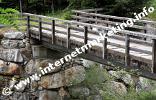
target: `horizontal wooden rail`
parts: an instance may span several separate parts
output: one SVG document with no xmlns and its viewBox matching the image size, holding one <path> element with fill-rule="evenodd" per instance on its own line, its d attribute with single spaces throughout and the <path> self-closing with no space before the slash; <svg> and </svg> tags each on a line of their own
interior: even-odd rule
<svg viewBox="0 0 156 100">
<path fill-rule="evenodd" d="M 96 22 L 100 23 L 107 24 L 111 25 L 116 26 L 116 24 L 119 24 L 120 26 L 121 22 L 115 22 L 111 21 L 103 20 L 92 18 L 84 17 L 80 16 L 72 15 L 72 18 L 86 21 L 92 21 L 98 23 Z M 143 30 L 146 29 L 146 26 L 133 25 L 132 28 Z M 155 29 L 153 28 L 148 28 L 151 29 Z"/>
<path fill-rule="evenodd" d="M 92 12 L 103 11 L 105 9 L 103 8 L 95 8 L 93 9 L 87 9 L 81 10 L 79 11 L 88 12 Z"/>
<path fill-rule="evenodd" d="M 128 20 L 131 18 L 125 17 L 121 17 L 108 15 L 105 15 L 92 13 L 83 12 L 78 10 L 72 10 L 72 12 L 86 15 L 90 16 L 94 16 L 104 18 L 114 19 L 121 20 Z M 140 20 L 137 21 L 139 22 L 151 24 L 156 24 L 156 21 Z M 133 19 L 132 17 L 131 19 Z"/>
</svg>

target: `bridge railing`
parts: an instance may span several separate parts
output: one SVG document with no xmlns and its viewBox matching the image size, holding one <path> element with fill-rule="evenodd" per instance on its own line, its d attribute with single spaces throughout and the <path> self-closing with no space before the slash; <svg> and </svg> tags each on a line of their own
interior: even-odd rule
<svg viewBox="0 0 156 100">
<path fill-rule="evenodd" d="M 90 40 L 92 40 L 94 39 L 87 36 L 90 34 L 95 34 L 99 35 L 99 33 L 98 32 L 91 29 L 92 28 L 96 28 L 107 31 L 109 31 L 112 29 L 109 27 L 100 25 L 85 23 L 75 21 L 63 20 L 55 18 L 45 16 L 41 15 L 30 14 L 28 13 L 24 13 L 23 16 L 25 16 L 27 20 L 27 32 L 30 33 L 32 27 L 34 27 L 38 29 L 39 33 L 38 37 L 35 38 L 40 39 L 38 40 L 42 41 L 44 37 L 43 30 L 46 30 L 51 31 L 51 36 L 48 36 L 49 39 L 50 37 L 51 44 L 56 44 L 56 32 L 59 33 L 63 33 L 61 34 L 66 35 L 66 48 L 70 49 L 71 48 L 70 44 L 71 40 L 71 36 L 79 38 L 84 39 L 83 44 L 88 44 L 86 43 Z M 109 38 L 114 38 L 114 37 L 119 39 L 125 41 L 125 45 L 120 45 L 113 43 L 108 42 L 107 38 L 106 40 L 105 38 L 103 42 L 102 55 L 102 59 L 107 59 L 107 53 L 108 55 L 107 49 L 109 48 L 106 46 L 110 45 L 117 46 L 125 49 L 125 66 L 130 66 L 130 58 L 131 60 L 130 50 L 138 51 L 139 52 L 148 54 L 152 55 L 152 70 L 155 74 L 156 72 L 156 36 L 154 33 L 153 35 L 140 32 L 136 32 L 128 30 L 124 30 L 120 32 L 120 35 L 116 35 Z M 139 44 L 151 46 L 152 48 L 152 52 L 144 50 L 140 50 L 136 48 L 131 48 L 130 45 L 131 42 L 134 42 Z M 134 37 L 135 36 L 143 38 L 151 38 L 152 42 L 143 41 L 131 38 L 132 37 Z M 72 30 L 78 31 L 82 33 L 79 34 L 84 33 L 81 37 L 81 35 L 73 34 L 72 35 Z M 59 30 L 55 28 L 58 27 L 65 29 L 63 30 Z M 146 22 L 150 23 L 154 23 L 156 22 L 148 21 Z M 29 37 L 33 36 L 31 35 L 33 34 L 29 34 Z M 47 24 L 48 26 L 48 27 L 46 26 Z M 44 40 L 47 41 L 47 39 Z M 144 20 L 143 22 L 145 22 Z"/>
<path fill-rule="evenodd" d="M 31 14 L 27 13 L 23 13 L 23 17 L 27 22 L 27 33 L 29 33 L 29 37 L 31 38 L 33 36 L 37 39 L 41 41 L 46 41 L 51 44 L 56 45 L 56 37 L 57 39 L 56 33 L 60 33 L 66 37 L 66 47 L 67 49 L 71 49 L 71 37 L 75 37 L 78 38 L 83 39 L 83 41 L 81 45 L 89 43 L 87 42 L 95 39 L 90 37 L 89 38 L 89 34 L 94 34 L 98 35 L 100 34 L 96 31 L 91 29 L 91 28 L 95 28 L 107 31 L 113 30 L 110 27 L 106 26 L 99 25 L 87 23 L 78 22 L 76 21 L 62 20 L 57 18 L 47 17 L 47 16 Z M 152 55 L 152 62 L 149 60 L 145 61 L 149 64 L 149 62 L 152 66 L 152 72 L 155 73 L 156 73 L 156 35 L 154 34 L 149 34 L 127 30 L 124 30 L 119 33 L 121 34 L 114 34 L 116 35 L 109 37 L 111 38 L 115 38 L 119 40 L 121 40 L 125 42 L 125 45 L 121 45 L 116 43 L 107 42 L 109 41 L 106 39 L 103 40 L 105 41 L 101 41 L 103 44 L 102 51 L 102 55 L 100 52 L 99 55 L 100 59 L 107 59 L 108 51 L 108 45 L 110 45 L 125 49 L 125 55 L 124 53 L 125 60 L 124 65 L 128 67 L 131 66 L 130 64 L 132 56 L 130 53 L 131 50 L 150 55 Z M 134 48 L 130 47 L 130 43 L 137 43 L 143 45 L 151 46 L 152 47 L 152 51 L 148 50 L 141 50 L 137 48 Z M 136 36 L 142 38 L 149 38 L 153 41 L 152 42 L 135 39 L 132 37 Z M 30 32 L 32 27 L 38 29 L 39 34 L 37 34 Z M 52 33 L 50 35 L 46 36 L 42 33 L 46 30 Z M 72 34 L 73 29 L 75 31 L 81 32 L 78 34 Z M 149 21 L 146 22 L 155 24 L 155 22 Z M 100 60 L 101 63 L 103 63 L 103 60 Z M 60 31 L 58 28 L 58 27 L 62 29 Z M 133 57 L 134 59 L 136 58 L 134 57 Z M 82 34 L 83 32 L 83 36 Z"/>
<path fill-rule="evenodd" d="M 92 24 L 97 24 L 99 25 L 111 27 L 119 25 L 123 23 L 124 22 L 125 22 L 130 19 L 134 20 L 136 20 L 132 18 L 122 17 L 107 15 L 98 14 L 96 13 L 92 13 L 84 12 L 80 10 L 73 10 L 74 15 L 72 15 L 72 18 L 78 21 Z M 131 30 L 136 32 L 140 32 L 150 34 L 156 34 L 153 32 L 156 32 L 156 23 L 155 21 L 143 20 L 140 20 L 136 21 L 132 27 L 128 27 L 124 29 L 126 30 L 130 30 L 131 32 Z M 150 38 L 146 38 L 147 41 L 148 41 L 152 40 Z M 145 39 L 145 38 L 141 38 L 144 39 Z"/>
</svg>

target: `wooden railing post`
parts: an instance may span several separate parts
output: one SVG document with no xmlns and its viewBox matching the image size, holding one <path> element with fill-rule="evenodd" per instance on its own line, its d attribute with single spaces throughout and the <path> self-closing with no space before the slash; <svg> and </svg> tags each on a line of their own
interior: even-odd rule
<svg viewBox="0 0 156 100">
<path fill-rule="evenodd" d="M 79 22 L 79 19 L 77 17 L 76 21 Z M 79 16 L 79 13 L 76 13 L 76 16 Z M 79 27 L 79 25 L 76 26 Z"/>
<path fill-rule="evenodd" d="M 107 38 L 104 37 L 103 44 L 103 57 L 102 55 L 103 59 L 107 59 Z"/>
<path fill-rule="evenodd" d="M 39 40 L 42 41 L 42 18 L 39 17 Z"/>
<path fill-rule="evenodd" d="M 30 30 L 30 16 L 27 16 L 27 34 L 30 40 L 31 37 Z"/>
<path fill-rule="evenodd" d="M 55 20 L 52 20 L 52 44 L 55 44 Z"/>
<path fill-rule="evenodd" d="M 70 46 L 70 25 L 68 23 L 67 28 L 67 47 L 69 50 Z"/>
<path fill-rule="evenodd" d="M 88 27 L 86 26 L 84 26 L 84 45 L 88 43 Z M 85 53 L 87 53 L 86 51 Z"/>
<path fill-rule="evenodd" d="M 153 73 L 156 73 L 156 39 L 153 39 L 152 42 L 152 69 Z"/>
<path fill-rule="evenodd" d="M 96 18 L 95 24 L 98 24 L 97 19 L 98 21 L 98 17 L 96 15 L 95 20 Z M 95 13 L 97 14 L 98 12 L 96 9 Z"/>
<path fill-rule="evenodd" d="M 128 67 L 130 66 L 130 36 L 128 35 L 126 35 L 125 42 L 125 66 Z"/>
</svg>

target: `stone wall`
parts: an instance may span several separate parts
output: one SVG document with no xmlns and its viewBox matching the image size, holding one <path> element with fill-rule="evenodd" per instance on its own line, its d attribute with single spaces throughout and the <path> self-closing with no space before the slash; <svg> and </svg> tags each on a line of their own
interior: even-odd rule
<svg viewBox="0 0 156 100">
<path fill-rule="evenodd" d="M 59 67 L 58 67 L 50 73 L 45 75 L 46 76 L 41 77 L 41 80 L 34 82 L 27 86 L 23 86 L 21 90 L 17 90 L 13 88 L 11 89 L 15 92 L 9 96 L 5 96 L 0 93 L 0 100 L 104 100 L 102 95 L 105 91 L 96 84 L 92 86 L 83 85 L 87 78 L 91 78 L 92 75 L 95 79 L 99 79 L 102 83 L 100 83 L 100 87 L 106 87 L 110 89 L 114 92 L 122 95 L 126 95 L 128 91 L 128 87 L 133 86 L 138 91 L 146 90 L 150 90 L 152 87 L 151 83 L 147 79 L 140 77 L 134 77 L 124 71 L 120 71 L 108 70 L 107 71 L 98 65 L 99 70 L 89 74 L 90 76 L 88 77 L 88 70 L 92 68 L 91 66 L 94 66 L 95 62 L 90 61 L 83 59 L 77 58 L 67 63 Z M 54 63 L 58 59 L 66 55 L 57 51 L 51 51 L 42 47 L 42 46 L 34 43 L 31 45 L 23 32 L 9 32 L 5 33 L 1 42 L 0 53 L 0 71 L 1 79 L 0 83 L 1 87 L 0 89 L 4 88 L 5 86 L 9 87 L 16 84 L 21 80 L 30 76 L 40 71 L 39 67 L 44 68 L 50 63 Z M 106 73 L 102 76 L 99 75 L 104 72 Z M 110 76 L 107 79 L 106 76 Z M 96 81 L 92 80 L 90 81 Z"/>
</svg>

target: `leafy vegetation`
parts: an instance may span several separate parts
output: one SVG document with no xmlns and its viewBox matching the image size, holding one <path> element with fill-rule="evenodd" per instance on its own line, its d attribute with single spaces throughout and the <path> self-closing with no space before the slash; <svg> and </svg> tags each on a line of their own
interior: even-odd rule
<svg viewBox="0 0 156 100">
<path fill-rule="evenodd" d="M 72 13 L 71 10 L 59 10 L 53 13 L 50 12 L 46 13 L 46 16 L 49 16 L 58 18 L 68 20 L 72 19 L 71 18 Z"/>
<path fill-rule="evenodd" d="M 135 87 L 133 86 L 128 87 L 127 92 L 128 90 L 127 94 L 119 94 L 115 92 L 115 91 L 110 88 L 108 83 L 113 80 L 115 80 L 115 78 L 111 77 L 105 69 L 100 68 L 98 64 L 91 66 L 90 67 L 90 68 L 86 70 L 86 78 L 84 82 L 83 81 L 82 86 L 86 86 L 87 87 L 95 93 L 98 93 L 94 87 L 96 87 L 99 92 L 100 90 L 100 93 L 104 100 L 155 100 L 156 98 L 156 90 L 146 91 L 144 91 L 136 92 Z M 156 87 L 152 87 L 155 88 L 156 88 Z"/>
<path fill-rule="evenodd" d="M 154 13 L 150 14 L 149 17 L 151 19 L 156 20 L 156 0 L 150 0 L 149 4 L 155 8 L 155 9 Z"/>
<path fill-rule="evenodd" d="M 17 14 L 20 13 L 16 10 L 11 8 L 8 8 L 6 9 L 0 8 L 0 23 L 2 24 L 9 25 L 13 26 L 17 28 L 17 27 L 16 21 L 12 20 L 19 17 L 17 15 L 13 15 L 13 14 Z"/>
</svg>

